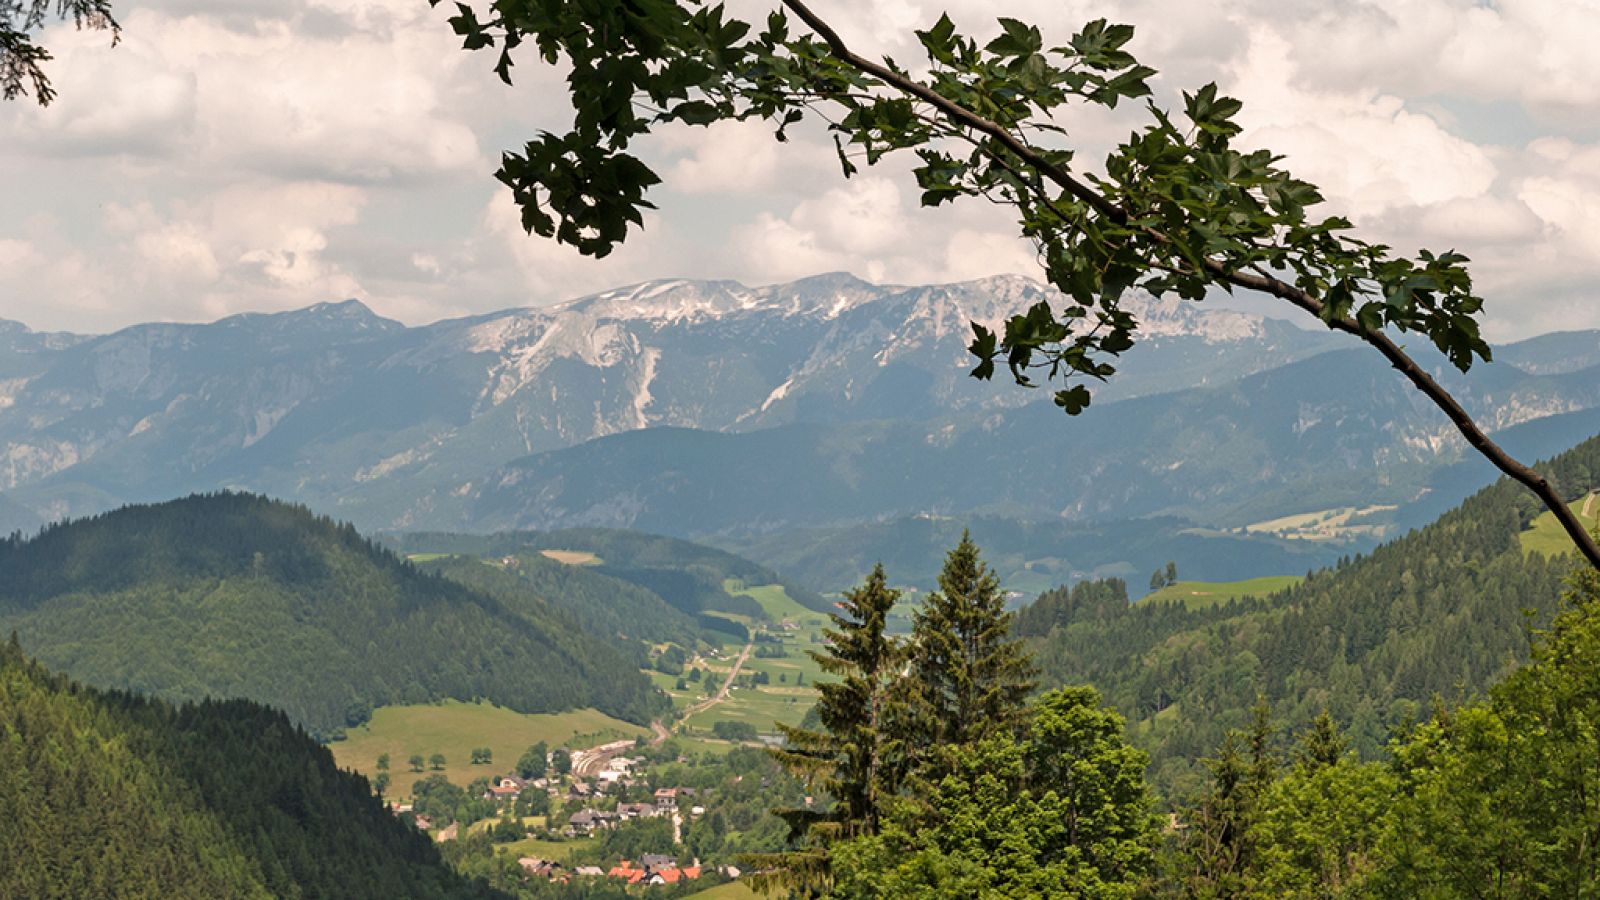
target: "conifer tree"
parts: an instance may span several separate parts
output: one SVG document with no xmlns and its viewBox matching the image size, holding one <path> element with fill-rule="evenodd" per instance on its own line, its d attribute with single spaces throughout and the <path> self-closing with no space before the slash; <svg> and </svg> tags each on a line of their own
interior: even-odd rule
<svg viewBox="0 0 1600 900">
<path fill-rule="evenodd" d="M 887 617 L 901 593 L 889 587 L 883 567 L 879 563 L 861 586 L 845 594 L 826 631 L 827 651 L 809 653 L 834 680 L 819 682 L 815 712 L 821 727 L 810 729 L 779 724 L 787 744 L 772 751 L 777 761 L 816 792 L 833 797 L 833 806 L 825 811 L 805 809 L 777 811 L 790 824 L 792 838 L 802 841 L 802 850 L 750 858 L 750 862 L 786 886 L 812 890 L 822 889 L 829 879 L 826 843 L 877 832 L 884 805 L 897 790 L 900 771 L 898 744 L 888 736 L 888 722 L 896 716 L 894 687 L 903 664 L 903 649 L 885 633 Z"/>
<path fill-rule="evenodd" d="M 1212 788 L 1195 812 L 1195 821 L 1187 827 L 1181 852 L 1183 859 L 1177 879 L 1182 885 L 1185 897 L 1233 897 L 1245 894 L 1255 862 L 1255 846 L 1252 828 L 1258 817 L 1262 797 L 1272 784 L 1278 767 L 1271 746 L 1273 735 L 1269 705 L 1260 697 L 1252 710 L 1252 723 L 1248 733 L 1228 732 L 1215 758 L 1203 761 L 1212 772 Z"/>
<path fill-rule="evenodd" d="M 917 711 L 928 720 L 920 726 L 929 745 L 960 745 L 1015 728 L 1022 722 L 1025 699 L 1034 686 L 1032 662 L 1021 640 L 1011 638 L 1011 614 L 1005 611 L 998 577 L 981 559 L 979 549 L 965 530 L 960 544 L 948 554 L 935 591 L 914 616 L 910 674 Z"/>
</svg>

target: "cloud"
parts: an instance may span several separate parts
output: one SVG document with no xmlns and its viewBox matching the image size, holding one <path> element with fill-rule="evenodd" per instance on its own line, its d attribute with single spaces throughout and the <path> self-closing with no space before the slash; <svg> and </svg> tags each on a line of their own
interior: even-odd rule
<svg viewBox="0 0 1600 900">
<path fill-rule="evenodd" d="M 829 137 L 811 120 L 779 145 L 766 122 L 668 128 L 635 148 L 664 178 L 646 229 L 602 262 L 524 233 L 506 194 L 490 177 L 496 151 L 568 122 L 562 72 L 523 53 L 512 89 L 493 78 L 491 53 L 463 53 L 439 10 L 417 0 L 154 0 L 125 10 L 123 44 L 112 50 L 103 34 L 54 27 L 46 35 L 60 98 L 49 110 L 22 103 L 0 105 L 0 177 L 22 214 L 0 221 L 0 315 L 47 327 L 108 328 L 147 318 L 201 319 L 248 309 L 278 309 L 353 295 L 409 321 L 543 302 L 660 276 L 729 277 L 760 284 L 837 269 L 897 283 L 965 279 L 1004 271 L 1039 272 L 1007 211 L 976 202 L 923 210 L 904 158 L 841 180 Z M 1321 185 L 1330 200 L 1322 212 L 1352 215 L 1364 236 L 1410 251 L 1421 246 L 1468 252 L 1498 338 L 1553 325 L 1600 325 L 1583 301 L 1600 267 L 1600 69 L 1598 0 L 1202 0 L 1178 5 L 1166 0 L 817 0 L 814 5 L 859 51 L 917 68 L 924 60 L 913 34 L 947 10 L 961 28 L 986 39 L 1001 14 L 1038 22 L 1052 46 L 1096 16 L 1136 24 L 1135 53 L 1159 69 L 1158 100 L 1212 80 L 1246 102 L 1247 141 L 1287 154 L 1290 170 Z M 1075 110 L 1061 120 L 1088 168 L 1140 121 L 1141 109 L 1126 105 L 1110 116 Z M 732 13 L 760 21 L 774 0 L 731 0 Z"/>
<path fill-rule="evenodd" d="M 742 193 L 781 189 L 786 178 L 792 186 L 793 168 L 786 168 L 780 156 L 781 145 L 773 136 L 774 126 L 761 121 L 719 123 L 705 128 L 675 128 L 667 131 L 660 142 L 666 150 L 682 154 L 666 177 L 671 190 L 692 194 L 723 193 Z M 804 158 L 811 159 L 813 154 L 804 154 Z M 784 154 L 792 157 L 800 154 Z"/>
<path fill-rule="evenodd" d="M 965 280 L 1000 273 L 1037 274 L 1038 267 L 1030 248 L 995 210 L 972 202 L 938 210 L 912 209 L 902 195 L 901 180 L 884 174 L 862 175 L 795 205 L 786 216 L 764 213 L 740 236 L 737 248 L 741 257 L 763 275 L 752 280 L 786 280 L 824 271 L 847 270 L 873 281 L 904 283 Z"/>
<path fill-rule="evenodd" d="M 306 28 L 307 12 L 294 19 L 251 18 L 254 27 L 240 28 L 235 16 L 215 17 L 194 10 L 176 14 L 136 7 L 125 18 L 123 44 L 113 49 L 100 34 L 60 27 L 49 30 L 46 41 L 58 58 L 51 66 L 61 99 L 49 108 L 13 103 L 0 112 L 18 123 L 23 153 L 99 156 L 156 155 L 186 169 L 356 183 L 377 183 L 481 172 L 487 166 L 470 123 L 442 95 L 468 60 L 424 3 L 407 13 L 397 6 L 369 3 L 319 7 L 330 14 L 336 9 L 344 29 Z"/>
</svg>

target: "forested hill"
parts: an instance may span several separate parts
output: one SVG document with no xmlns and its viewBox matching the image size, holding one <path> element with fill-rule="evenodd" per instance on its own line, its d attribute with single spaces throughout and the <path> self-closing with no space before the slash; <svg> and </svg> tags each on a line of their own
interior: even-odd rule
<svg viewBox="0 0 1600 900">
<path fill-rule="evenodd" d="M 549 531 L 509 531 L 486 535 L 417 532 L 385 536 L 386 542 L 406 552 L 452 553 L 496 557 L 542 551 L 581 551 L 595 555 L 595 571 L 637 584 L 660 595 L 670 605 L 690 615 L 709 609 L 743 612 L 760 619 L 764 614 L 758 606 L 746 598 L 729 596 L 722 587 L 730 579 L 750 585 L 782 584 L 793 599 L 810 609 L 826 612 L 834 607 L 813 590 L 784 579 L 770 569 L 732 552 L 681 539 L 624 529 L 596 528 L 574 528 Z"/>
<path fill-rule="evenodd" d="M 245 701 L 210 702 L 180 707 L 126 693 L 84 689 L 24 658 L 17 644 L 0 645 L 0 805 L 6 819 L 0 837 L 0 897 L 56 897 L 271 898 L 275 897 L 458 898 L 499 896 L 463 880 L 442 864 L 430 840 L 386 811 L 363 777 L 336 769 L 331 755 L 279 712 Z"/>
<path fill-rule="evenodd" d="M 1544 509 L 1523 488 L 1504 480 L 1480 492 L 1432 524 L 1360 557 L 1319 572 L 1282 594 L 1195 610 L 1171 602 L 1129 604 L 1121 582 L 1091 582 L 1047 593 L 1018 615 L 1015 628 L 1033 639 L 1046 683 L 1091 683 L 1128 716 L 1133 737 L 1153 753 L 1156 784 L 1180 795 L 1204 780 L 1198 760 L 1213 753 L 1227 730 L 1246 726 L 1257 693 L 1265 694 L 1279 723 L 1301 729 L 1325 707 L 1350 733 L 1356 747 L 1369 755 L 1381 749 L 1394 725 L 1422 718 L 1435 695 L 1451 700 L 1477 694 L 1528 657 L 1531 632 L 1549 620 L 1574 557 L 1526 554 L 1518 537 Z M 1591 489 L 1600 473 L 1600 439 L 1596 437 L 1542 466 L 1577 497 Z"/>
<path fill-rule="evenodd" d="M 512 608 L 458 583 L 424 573 L 344 526 L 293 506 L 250 495 L 224 493 L 120 509 L 96 518 L 49 526 L 34 538 L 0 541 L 0 628 L 19 631 L 24 648 L 52 667 L 97 686 L 127 688 L 175 700 L 238 696 L 276 706 L 323 738 L 366 718 L 374 706 L 481 697 L 522 712 L 547 712 L 589 706 L 632 721 L 645 722 L 666 706 L 626 653 L 587 633 L 569 616 L 534 598 Z"/>
</svg>

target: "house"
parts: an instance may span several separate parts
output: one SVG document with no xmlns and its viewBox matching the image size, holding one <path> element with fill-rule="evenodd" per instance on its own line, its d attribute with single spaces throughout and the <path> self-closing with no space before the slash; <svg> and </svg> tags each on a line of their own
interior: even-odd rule
<svg viewBox="0 0 1600 900">
<path fill-rule="evenodd" d="M 662 788 L 656 790 L 654 794 L 655 805 L 660 808 L 665 809 L 676 809 L 679 789 L 673 788 Z"/>
<path fill-rule="evenodd" d="M 584 809 L 570 816 L 566 832 L 568 836 L 586 835 L 602 828 L 614 827 L 620 819 L 616 812 L 588 809 Z"/>
<path fill-rule="evenodd" d="M 573 870 L 575 875 L 586 877 L 604 877 L 606 872 L 598 866 L 580 866 Z"/>
<path fill-rule="evenodd" d="M 653 818 L 660 815 L 660 811 L 652 803 L 623 803 L 618 806 L 618 815 L 621 820 L 626 821 L 645 818 Z"/>
<path fill-rule="evenodd" d="M 513 800 L 518 797 L 526 785 L 524 781 L 513 776 L 503 776 L 497 784 L 484 793 L 484 799 L 505 800 Z"/>
<path fill-rule="evenodd" d="M 453 841 L 458 837 L 459 831 L 459 823 L 453 821 L 450 825 L 438 832 L 435 839 L 439 842 Z"/>
<path fill-rule="evenodd" d="M 593 795 L 593 789 L 588 783 L 575 781 L 568 787 L 568 795 L 572 798 L 588 798 Z"/>
<path fill-rule="evenodd" d="M 697 866 L 679 868 L 674 865 L 653 870 L 645 883 L 652 885 L 669 885 L 698 879 L 701 873 L 701 868 Z"/>
<path fill-rule="evenodd" d="M 660 854 L 650 854 L 648 853 L 641 856 L 640 863 L 643 868 L 647 870 L 658 870 L 663 868 L 676 866 L 677 862 L 675 858 Z"/>
<path fill-rule="evenodd" d="M 523 857 L 518 859 L 518 863 L 526 874 L 532 877 L 539 877 L 551 881 L 567 881 L 570 877 L 564 865 L 558 862 L 532 857 Z"/>
<path fill-rule="evenodd" d="M 599 821 L 594 811 L 585 809 L 575 813 L 570 816 L 566 832 L 570 836 L 591 834 L 599 825 Z"/>
<path fill-rule="evenodd" d="M 425 816 L 421 815 L 417 815 L 414 820 L 416 827 L 420 830 L 426 831 L 432 829 L 432 822 Z"/>
<path fill-rule="evenodd" d="M 609 870 L 608 877 L 619 879 L 630 885 L 642 882 L 647 876 L 645 869 L 634 867 L 630 860 L 622 860 L 618 865 Z"/>
</svg>

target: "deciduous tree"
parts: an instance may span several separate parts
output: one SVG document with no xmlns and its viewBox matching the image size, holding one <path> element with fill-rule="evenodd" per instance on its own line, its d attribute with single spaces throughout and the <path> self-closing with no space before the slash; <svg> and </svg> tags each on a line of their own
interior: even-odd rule
<svg viewBox="0 0 1600 900">
<path fill-rule="evenodd" d="M 1095 20 L 1055 47 L 1036 26 L 1007 17 L 987 42 L 966 36 L 947 15 L 917 34 L 928 60 L 925 75 L 859 54 L 803 0 L 784 0 L 760 26 L 727 17 L 723 7 L 694 0 L 635 0 L 626 4 L 493 0 L 485 16 L 464 2 L 450 21 L 468 49 L 499 48 L 495 71 L 509 84 L 516 50 L 529 43 L 546 62 L 568 64 L 573 123 L 565 133 L 547 132 L 504 158 L 497 176 L 511 190 L 526 229 L 602 258 L 643 222 L 647 191 L 661 178 L 631 151 L 633 142 L 661 125 L 761 119 L 774 123 L 777 139 L 810 114 L 828 122 L 845 176 L 903 150 L 914 154 L 922 204 L 932 207 L 964 197 L 983 197 L 1014 208 L 1020 234 L 1036 244 L 1046 279 L 1064 296 L 1057 306 L 1044 301 L 1010 318 L 998 334 L 974 322 L 975 376 L 989 379 L 1002 364 L 1021 385 L 1061 379 L 1054 401 L 1071 415 L 1092 399 L 1085 382 L 1111 377 L 1117 357 L 1135 344 L 1140 322 L 1122 300 L 1132 288 L 1198 301 L 1214 290 L 1262 292 L 1372 346 L 1447 416 L 1474 449 L 1541 498 L 1592 564 L 1600 568 L 1600 551 L 1547 475 L 1521 464 L 1500 448 L 1394 336 L 1412 333 L 1425 337 L 1462 371 L 1491 354 L 1477 323 L 1482 307 L 1461 253 L 1421 251 L 1412 259 L 1356 237 L 1348 219 L 1315 213 L 1323 198 L 1316 187 L 1291 175 L 1271 151 L 1236 147 L 1242 104 L 1209 84 L 1184 94 L 1181 115 L 1150 102 L 1154 71 L 1129 53 L 1133 27 Z M 1095 170 L 1078 164 L 1068 128 L 1080 110 L 1143 100 L 1145 122 Z"/>
</svg>

